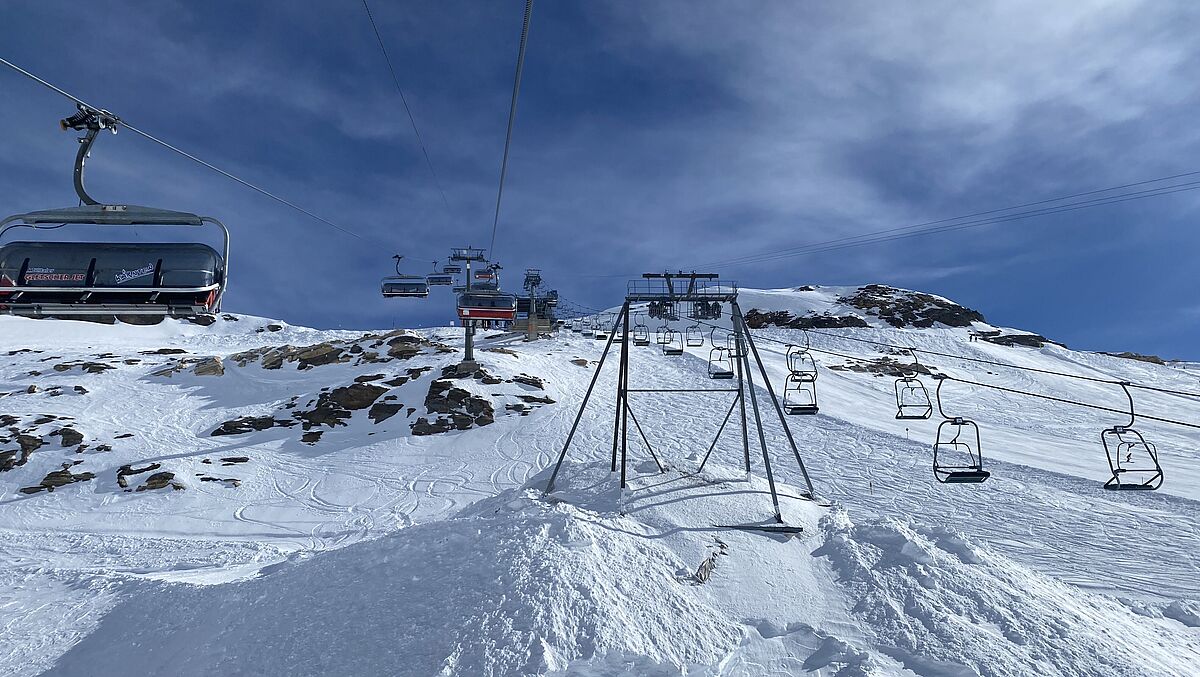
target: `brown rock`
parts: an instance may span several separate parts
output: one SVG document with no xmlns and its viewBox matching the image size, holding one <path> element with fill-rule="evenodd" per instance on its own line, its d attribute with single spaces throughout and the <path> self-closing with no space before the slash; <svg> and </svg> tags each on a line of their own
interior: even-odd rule
<svg viewBox="0 0 1200 677">
<path fill-rule="evenodd" d="M 136 489 L 137 492 L 161 489 L 170 486 L 176 490 L 184 489 L 183 485 L 173 481 L 175 476 L 174 472 L 167 472 L 165 471 L 156 473 L 147 478 L 144 484 Z"/>
<path fill-rule="evenodd" d="M 224 374 L 224 368 L 223 363 L 220 357 L 213 356 L 213 357 L 206 358 L 197 363 L 193 369 L 193 373 L 198 376 L 220 376 Z"/>
</svg>

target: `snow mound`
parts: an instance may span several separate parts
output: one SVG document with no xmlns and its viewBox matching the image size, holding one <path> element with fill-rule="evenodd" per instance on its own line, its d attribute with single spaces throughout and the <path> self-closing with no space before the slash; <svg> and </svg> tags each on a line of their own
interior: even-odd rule
<svg viewBox="0 0 1200 677">
<path fill-rule="evenodd" d="M 526 487 L 483 500 L 455 519 L 408 528 L 389 536 L 310 559 L 282 564 L 259 579 L 217 587 L 158 586 L 144 589 L 108 614 L 98 629 L 59 660 L 54 675 L 130 674 L 385 675 L 488 675 L 553 674 L 582 659 L 601 675 L 631 663 L 679 673 L 683 665 L 714 663 L 737 645 L 742 633 L 676 577 L 683 564 L 669 549 L 641 536 L 641 527 L 630 519 L 541 498 L 542 475 Z"/>
<path fill-rule="evenodd" d="M 892 518 L 854 523 L 840 510 L 821 521 L 826 543 L 813 554 L 827 557 L 851 598 L 855 615 L 875 630 L 877 648 L 919 674 L 954 675 L 1125 675 L 1174 674 L 1181 664 L 1200 665 L 1200 640 L 1175 633 L 1169 635 L 1113 598 L 1088 593 L 1032 571 L 992 551 L 976 546 L 950 528 L 922 526 Z"/>
</svg>

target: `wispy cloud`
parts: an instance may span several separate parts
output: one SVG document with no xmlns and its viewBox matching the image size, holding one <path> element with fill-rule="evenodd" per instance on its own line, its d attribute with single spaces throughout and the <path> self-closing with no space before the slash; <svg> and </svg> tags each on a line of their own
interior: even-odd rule
<svg viewBox="0 0 1200 677">
<path fill-rule="evenodd" d="M 566 295 L 597 304 L 611 302 L 624 286 L 616 276 L 764 252 L 1190 169 L 1199 144 L 1194 123 L 1200 48 L 1194 37 L 1200 4 L 1167 2 L 836 3 L 662 2 L 544 3 L 535 14 L 501 225 L 500 256 L 511 271 L 534 264 Z M 352 2 L 303 11 L 289 3 L 108 3 L 104 8 L 50 3 L 13 7 L 0 30 L 8 55 L 210 160 L 350 226 L 364 238 L 349 238 L 126 135 L 102 140 L 92 164 L 97 191 L 106 196 L 220 213 L 235 227 L 236 273 L 230 307 L 321 325 L 447 321 L 446 299 L 407 305 L 385 304 L 371 290 L 395 249 L 422 263 L 453 245 L 488 239 L 519 20 L 510 6 L 462 1 L 399 10 L 383 5 L 377 16 L 452 205 L 445 209 L 420 156 L 365 18 Z M 1181 304 L 1188 285 L 1186 253 L 1200 238 L 1184 218 L 1197 199 L 1183 196 L 797 258 L 721 268 L 747 285 L 782 286 L 807 282 L 897 282 L 1010 308 L 1024 298 L 1028 317 L 1016 323 L 1071 340 L 1068 321 L 1040 306 L 1046 290 L 1080 289 L 1073 302 L 1100 315 L 1112 304 Z M 70 106 L 5 74 L 0 122 L 11 132 L 0 153 L 0 185 L 13 211 L 69 202 L 70 143 L 51 126 Z M 47 31 L 76 50 L 45 50 Z"/>
</svg>

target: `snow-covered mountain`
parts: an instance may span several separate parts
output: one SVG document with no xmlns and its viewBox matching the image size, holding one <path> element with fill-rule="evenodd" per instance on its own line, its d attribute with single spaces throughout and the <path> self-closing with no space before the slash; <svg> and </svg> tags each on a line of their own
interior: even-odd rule
<svg viewBox="0 0 1200 677">
<path fill-rule="evenodd" d="M 788 418 L 821 501 L 800 499 L 802 481 L 777 419 L 766 417 L 766 438 L 792 536 L 726 528 L 770 521 L 771 505 L 759 458 L 749 478 L 741 468 L 741 437 L 725 433 L 702 474 L 694 472 L 729 405 L 728 394 L 639 394 L 631 405 L 667 472 L 634 443 L 630 489 L 622 493 L 608 467 L 616 370 L 605 369 L 553 494 L 542 493 L 604 344 L 569 331 L 532 344 L 500 332 L 483 337 L 477 371 L 458 368 L 461 333 L 455 329 L 379 332 L 320 331 L 230 314 L 207 326 L 176 321 L 140 326 L 0 318 L 0 584 L 0 673 L 8 675 L 1189 675 L 1200 672 L 1200 433 L 1148 420 L 1138 426 L 1157 446 L 1167 481 L 1158 492 L 1108 492 L 1100 486 L 1110 475 L 1098 434 L 1122 416 L 948 382 L 946 406 L 979 422 L 990 480 L 978 486 L 942 486 L 932 478 L 930 444 L 939 419 L 896 421 L 892 374 L 912 357 L 861 339 L 1037 369 L 1200 391 L 1197 366 L 1074 351 L 1033 333 L 988 325 L 980 314 L 939 297 L 871 285 L 741 291 L 741 302 L 776 390 L 786 374 L 785 343 L 809 340 L 818 352 L 820 415 Z M 922 355 L 922 370 L 1119 409 L 1127 407 L 1121 390 L 1109 384 Z M 632 349 L 632 386 L 707 387 L 708 345 L 668 358 L 654 347 Z M 1200 401 L 1163 392 L 1138 391 L 1139 411 L 1196 422 Z"/>
</svg>

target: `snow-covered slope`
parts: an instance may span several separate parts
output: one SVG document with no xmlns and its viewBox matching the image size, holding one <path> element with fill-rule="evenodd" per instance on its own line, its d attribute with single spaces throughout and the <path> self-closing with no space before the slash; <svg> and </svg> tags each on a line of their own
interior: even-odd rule
<svg viewBox="0 0 1200 677">
<path fill-rule="evenodd" d="M 892 378 L 844 368 L 853 361 L 818 354 L 821 415 L 788 418 L 820 495 L 833 505 L 800 499 L 800 476 L 777 421 L 767 420 L 767 439 L 788 522 L 804 529 L 794 536 L 728 529 L 727 525 L 767 523 L 772 512 L 759 458 L 749 478 L 740 468 L 741 436 L 726 432 L 702 474 L 694 472 L 730 403 L 726 394 L 640 396 L 631 404 L 668 472 L 660 473 L 639 442 L 633 448 L 631 490 L 621 493 L 608 469 L 614 375 L 605 371 L 553 495 L 541 494 L 603 346 L 571 332 L 531 344 L 500 333 L 484 340 L 477 373 L 455 370 L 461 336 L 455 329 L 376 333 L 317 331 L 244 316 L 227 316 L 208 327 L 175 321 L 147 327 L 0 318 L 0 454 L 15 451 L 1 475 L 0 671 L 4 674 L 707 675 L 1188 675 L 1200 664 L 1200 566 L 1196 434 L 1158 423 L 1142 427 L 1158 445 L 1167 479 L 1159 493 L 1115 494 L 1099 488 L 1108 471 L 1097 433 L 1116 422 L 1098 412 L 955 385 L 947 404 L 979 421 L 993 479 L 976 487 L 938 485 L 928 469 L 934 421 L 895 421 Z M 758 345 L 776 388 L 785 373 L 782 341 L 801 341 L 796 318 L 814 318 L 832 333 L 1033 367 L 1197 390 L 1196 370 L 1068 350 L 1049 342 L 1038 349 L 968 340 L 967 332 L 995 330 L 944 299 L 878 289 L 804 288 L 741 292 L 742 308 L 757 313 Z M 946 360 L 926 365 L 950 374 L 1120 408 L 1122 394 L 1102 384 Z M 634 386 L 705 387 L 707 347 L 670 359 L 652 347 L 633 350 Z M 1196 421 L 1196 401 L 1159 393 L 1138 394 L 1139 409 Z M 870 363 L 890 355 L 867 344 L 814 333 L 811 345 Z"/>
</svg>

